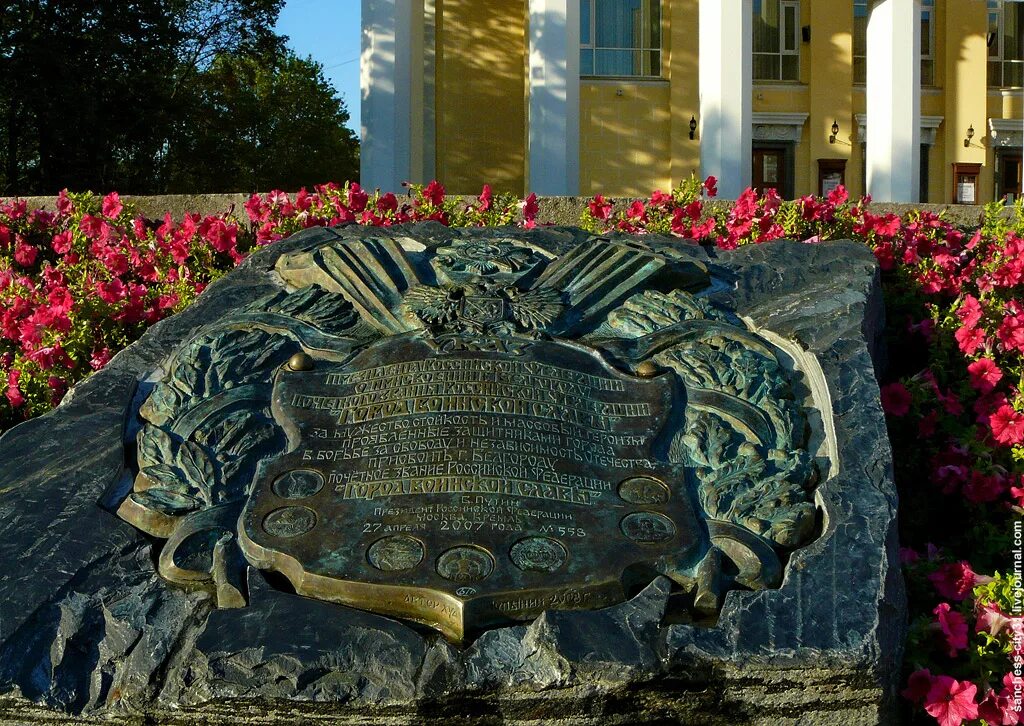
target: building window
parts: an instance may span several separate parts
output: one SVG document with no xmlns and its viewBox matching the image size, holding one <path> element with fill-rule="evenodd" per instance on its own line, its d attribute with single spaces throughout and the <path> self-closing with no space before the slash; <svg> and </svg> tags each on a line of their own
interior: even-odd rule
<svg viewBox="0 0 1024 726">
<path fill-rule="evenodd" d="M 935 82 L 935 0 L 922 0 L 921 17 L 921 85 L 932 86 Z M 853 30 L 853 82 L 861 84 L 866 83 L 867 29 L 869 13 L 869 0 L 853 0 L 854 25 Z"/>
<path fill-rule="evenodd" d="M 934 55 L 935 39 L 935 0 L 922 0 L 921 5 L 921 85 L 926 86 L 934 86 L 934 79 L 935 59 Z"/>
<path fill-rule="evenodd" d="M 586 76 L 655 77 L 661 76 L 661 0 L 581 0 L 581 43 L 580 74 Z"/>
<path fill-rule="evenodd" d="M 1024 3 L 1004 0 L 988 0 L 989 30 L 987 39 L 988 47 L 988 85 L 998 87 L 1017 87 L 1024 86 Z"/>
<path fill-rule="evenodd" d="M 754 80 L 798 81 L 800 73 L 799 51 L 800 43 L 800 17 L 798 0 L 753 0 L 753 76 Z"/>
<path fill-rule="evenodd" d="M 853 82 L 862 84 L 866 82 L 867 25 L 869 12 L 868 7 L 868 0 L 853 0 L 853 7 L 854 16 L 853 35 Z"/>
</svg>

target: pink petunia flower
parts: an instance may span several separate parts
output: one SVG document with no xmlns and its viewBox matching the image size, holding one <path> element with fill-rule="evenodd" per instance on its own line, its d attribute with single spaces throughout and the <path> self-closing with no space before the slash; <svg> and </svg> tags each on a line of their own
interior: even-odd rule
<svg viewBox="0 0 1024 726">
<path fill-rule="evenodd" d="M 978 299 L 969 294 L 964 296 L 962 301 L 956 312 L 957 316 L 961 321 L 965 327 L 972 328 L 976 327 L 983 315 L 983 311 Z"/>
<path fill-rule="evenodd" d="M 1009 405 L 1004 405 L 989 416 L 989 423 L 994 437 L 998 442 L 1009 445 L 1024 443 L 1024 417 Z"/>
<path fill-rule="evenodd" d="M 990 602 L 979 603 L 976 609 L 977 615 L 975 626 L 975 632 L 985 632 L 995 637 L 1005 630 L 1021 629 L 1023 618 L 1010 616 L 1004 613 L 998 605 Z"/>
<path fill-rule="evenodd" d="M 999 475 L 985 475 L 978 471 L 973 471 L 970 480 L 963 488 L 963 494 L 971 502 L 976 504 L 992 502 L 1000 498 L 1007 489 L 1005 478 Z"/>
<path fill-rule="evenodd" d="M 941 675 L 934 678 L 930 689 L 925 698 L 925 711 L 935 718 L 941 726 L 960 726 L 963 722 L 978 718 L 978 707 L 974 700 L 977 690 L 977 686 L 969 681 L 958 681 L 951 677 Z"/>
<path fill-rule="evenodd" d="M 916 671 L 909 676 L 907 687 L 900 693 L 906 699 L 916 703 L 921 702 L 928 694 L 931 689 L 934 678 L 929 669 L 921 669 Z"/>
<path fill-rule="evenodd" d="M 1013 674 L 1008 674 L 1004 679 L 1005 687 L 999 692 L 992 690 L 988 691 L 978 707 L 978 718 L 982 719 L 990 726 L 1017 726 L 1021 721 L 1021 713 L 1014 701 Z"/>
<path fill-rule="evenodd" d="M 115 191 L 104 197 L 102 203 L 102 212 L 104 216 L 113 219 L 118 217 L 123 210 L 123 205 L 120 199 L 119 194 Z"/>
<path fill-rule="evenodd" d="M 977 581 L 976 575 L 972 570 L 968 562 L 962 561 L 954 563 L 946 564 L 929 574 L 928 578 L 941 597 L 959 602 L 964 600 L 972 591 Z"/>
<path fill-rule="evenodd" d="M 966 355 L 972 355 L 985 345 L 986 339 L 983 329 L 964 326 L 957 330 L 954 336 L 962 353 Z"/>
<path fill-rule="evenodd" d="M 1003 377 L 1003 373 L 993 359 L 987 357 L 983 357 L 970 364 L 967 369 L 970 376 L 970 385 L 983 394 L 992 391 Z"/>
<path fill-rule="evenodd" d="M 937 618 L 936 624 L 945 637 L 949 656 L 956 657 L 957 653 L 967 647 L 968 627 L 964 618 L 960 613 L 952 609 L 948 603 L 941 603 L 932 611 Z"/>
<path fill-rule="evenodd" d="M 901 417 L 909 414 L 912 397 L 909 391 L 902 383 L 895 382 L 881 387 L 881 400 L 883 409 L 886 414 L 895 417 Z"/>
<path fill-rule="evenodd" d="M 598 194 L 588 203 L 588 206 L 591 216 L 600 221 L 607 221 L 611 218 L 612 210 L 612 204 L 606 201 L 602 195 Z"/>
</svg>

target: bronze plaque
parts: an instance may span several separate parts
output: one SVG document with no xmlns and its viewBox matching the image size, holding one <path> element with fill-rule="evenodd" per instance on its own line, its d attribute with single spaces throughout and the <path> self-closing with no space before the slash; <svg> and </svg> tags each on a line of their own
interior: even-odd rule
<svg viewBox="0 0 1024 726">
<path fill-rule="evenodd" d="M 691 565 L 702 536 L 685 487 L 685 469 L 655 460 L 652 449 L 674 404 L 671 375 L 643 378 L 616 371 L 593 349 L 562 341 L 522 341 L 515 354 L 469 350 L 445 352 L 418 334 L 388 338 L 365 349 L 347 363 L 318 365 L 310 372 L 281 368 L 274 383 L 273 411 L 289 437 L 291 451 L 263 469 L 242 520 L 242 548 L 250 559 L 287 575 L 299 593 L 424 622 L 459 640 L 469 630 L 505 620 L 533 618 L 546 608 L 594 608 L 623 600 L 623 571 L 659 560 L 678 572 Z"/>
<path fill-rule="evenodd" d="M 636 240 L 594 239 L 556 254 L 524 237 L 511 240 L 494 231 L 468 231 L 450 240 L 374 237 L 323 241 L 282 254 L 275 267 L 288 287 L 226 315 L 180 346 L 140 408 L 133 487 L 119 506 L 118 515 L 165 543 L 159 554 L 159 573 L 172 583 L 210 589 L 220 608 L 247 604 L 249 567 L 283 573 L 300 594 L 428 624 L 457 642 L 489 626 L 531 619 L 548 609 L 594 609 L 621 602 L 660 574 L 671 578 L 681 593 L 673 601 L 699 618 L 714 617 L 728 589 L 777 587 L 781 579 L 781 554 L 809 542 L 815 527 L 814 461 L 809 452 L 806 419 L 773 346 L 695 293 L 709 284 L 702 264 L 655 253 Z"/>
</svg>

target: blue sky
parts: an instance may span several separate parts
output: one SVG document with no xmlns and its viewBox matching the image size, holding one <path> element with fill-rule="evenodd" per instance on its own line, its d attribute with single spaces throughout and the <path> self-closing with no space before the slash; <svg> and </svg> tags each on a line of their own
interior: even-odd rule
<svg viewBox="0 0 1024 726">
<path fill-rule="evenodd" d="M 360 105 L 359 70 L 361 0 L 287 0 L 280 14 L 277 28 L 278 32 L 289 37 L 289 46 L 301 56 L 310 56 L 324 66 L 324 74 L 344 99 L 351 116 L 348 125 L 358 133 Z"/>
</svg>

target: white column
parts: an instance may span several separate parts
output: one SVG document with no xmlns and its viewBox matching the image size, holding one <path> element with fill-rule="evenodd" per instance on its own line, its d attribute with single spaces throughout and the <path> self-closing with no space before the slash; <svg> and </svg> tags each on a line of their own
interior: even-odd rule
<svg viewBox="0 0 1024 726">
<path fill-rule="evenodd" d="M 366 189 L 401 192 L 401 183 L 411 178 L 412 117 L 411 108 L 412 86 L 412 27 L 413 21 L 412 0 L 361 0 L 362 18 L 361 79 L 361 128 L 360 171 L 361 183 Z"/>
<path fill-rule="evenodd" d="M 867 119 L 866 159 L 867 191 L 875 201 L 906 203 L 919 202 L 920 148 L 920 57 L 921 41 L 920 0 L 876 0 L 870 12 L 867 31 L 867 70 L 866 77 Z"/>
<path fill-rule="evenodd" d="M 436 112 L 435 108 L 437 39 L 437 0 L 423 0 L 424 11 L 423 106 L 422 122 L 423 126 L 423 164 L 421 176 L 425 182 L 436 178 Z"/>
<path fill-rule="evenodd" d="M 715 176 L 718 180 L 719 195 L 725 199 L 736 199 L 751 183 L 752 159 L 752 0 L 699 0 L 699 84 L 700 106 L 700 144 L 702 176 Z"/>
<path fill-rule="evenodd" d="M 528 190 L 545 196 L 577 195 L 579 190 L 579 95 L 580 91 L 579 62 L 580 0 L 529 0 L 529 75 Z"/>
</svg>

